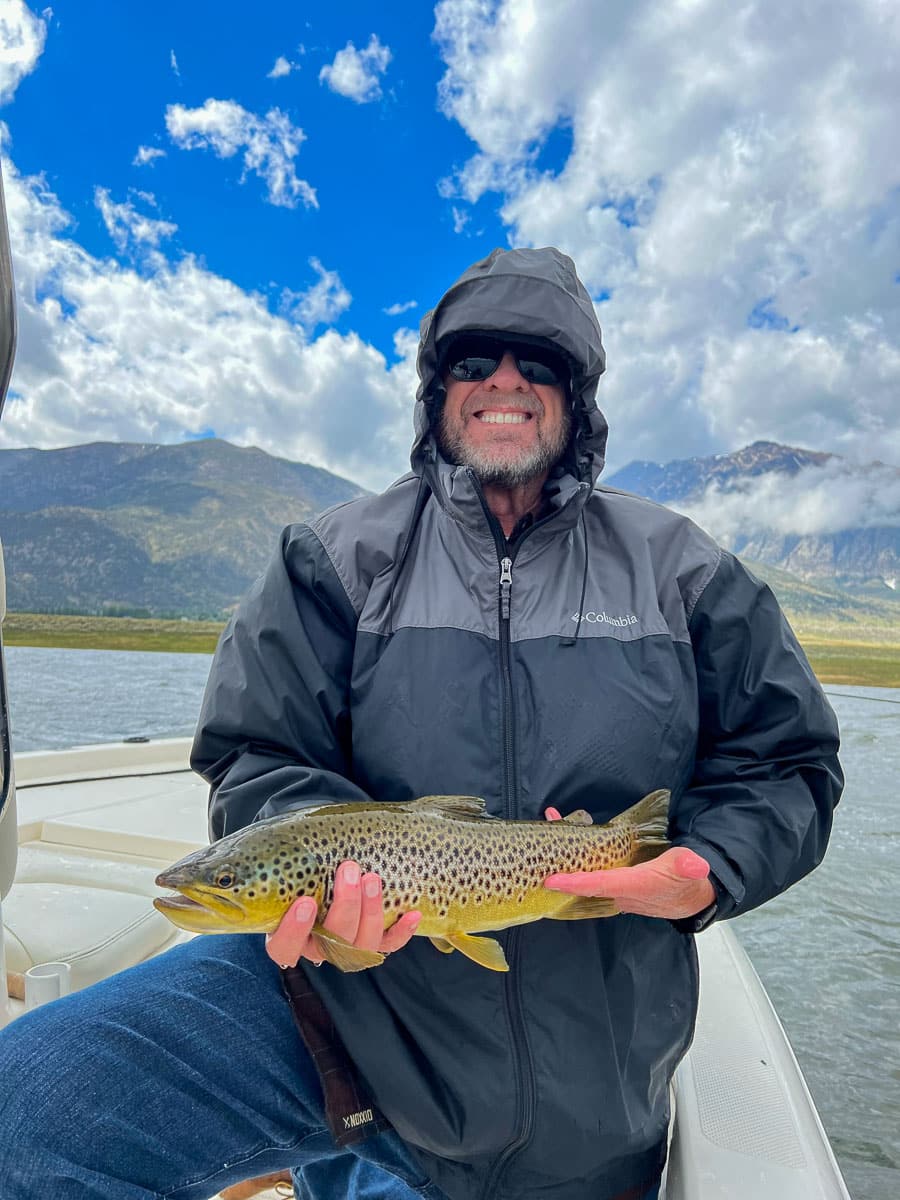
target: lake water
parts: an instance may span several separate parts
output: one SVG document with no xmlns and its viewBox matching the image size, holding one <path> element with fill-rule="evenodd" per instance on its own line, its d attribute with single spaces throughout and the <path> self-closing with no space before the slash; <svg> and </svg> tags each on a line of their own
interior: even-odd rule
<svg viewBox="0 0 900 1200">
<path fill-rule="evenodd" d="M 826 688 L 840 719 L 847 787 L 836 816 L 832 844 L 821 868 L 783 896 L 733 922 L 786 1027 L 855 1200 L 896 1200 L 900 1193 L 900 836 L 897 788 L 900 759 L 900 689 Z M 14 750 L 46 749 L 139 736 L 157 738 L 192 734 L 210 661 L 209 656 L 105 651 L 50 650 L 13 647 L 6 649 Z"/>
</svg>

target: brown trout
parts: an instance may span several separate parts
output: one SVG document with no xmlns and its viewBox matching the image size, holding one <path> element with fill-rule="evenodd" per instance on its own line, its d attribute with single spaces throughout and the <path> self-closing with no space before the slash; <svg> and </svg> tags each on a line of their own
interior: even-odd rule
<svg viewBox="0 0 900 1200">
<path fill-rule="evenodd" d="M 654 858 L 667 847 L 669 791 L 658 789 L 605 825 L 596 826 L 583 809 L 557 821 L 512 821 L 486 815 L 483 799 L 465 796 L 430 796 L 408 802 L 332 804 L 302 809 L 252 824 L 190 855 L 157 876 L 156 884 L 181 894 L 153 900 L 154 906 L 178 927 L 199 933 L 273 932 L 293 900 L 302 895 L 315 897 L 320 916 L 312 931 L 322 956 L 345 972 L 381 964 L 383 954 L 354 947 L 320 924 L 332 900 L 335 870 L 348 858 L 382 878 L 385 930 L 408 910 L 423 913 L 416 934 L 428 937 L 445 954 L 456 950 L 495 972 L 509 969 L 499 941 L 474 935 L 542 919 L 573 920 L 616 915 L 614 900 L 569 895 L 543 887 L 545 878 L 559 872 L 585 872 L 632 865 Z"/>
</svg>

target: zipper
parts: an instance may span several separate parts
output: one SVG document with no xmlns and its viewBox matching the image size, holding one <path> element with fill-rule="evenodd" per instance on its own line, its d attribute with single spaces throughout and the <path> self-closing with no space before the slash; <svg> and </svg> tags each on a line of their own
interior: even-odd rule
<svg viewBox="0 0 900 1200">
<path fill-rule="evenodd" d="M 509 934 L 506 949 L 510 970 L 504 982 L 504 999 L 506 1016 L 511 1035 L 515 1076 L 515 1094 L 518 1099 L 517 1134 L 500 1155 L 488 1175 L 482 1195 L 485 1200 L 493 1200 L 500 1180 L 510 1162 L 532 1138 L 534 1123 L 536 1089 L 534 1071 L 523 1013 L 519 966 L 521 929 L 513 928 Z M 513 561 L 520 542 L 509 552 L 509 545 L 498 526 L 494 530 L 500 568 L 499 585 L 499 644 L 502 690 L 501 704 L 504 765 L 503 787 L 505 816 L 512 819 L 517 815 L 518 784 L 515 754 L 515 710 L 511 663 L 510 617 Z"/>
<path fill-rule="evenodd" d="M 480 1200 L 494 1200 L 503 1175 L 512 1161 L 532 1139 L 535 1124 L 536 1090 L 534 1067 L 524 1018 L 519 966 L 522 929 L 514 926 L 509 932 L 506 948 L 510 969 L 504 980 L 504 999 L 507 1024 L 510 1029 L 518 1106 L 515 1135 L 498 1157 L 487 1176 Z M 495 542 L 500 570 L 498 603 L 499 623 L 499 646 L 502 688 L 501 696 L 504 767 L 503 785 L 504 811 L 507 819 L 517 816 L 518 784 L 515 757 L 514 731 L 515 727 L 510 644 L 510 624 L 512 573 L 515 558 L 524 539 L 544 522 L 536 523 L 519 535 L 511 547 L 498 521 L 487 505 L 482 489 L 471 469 L 469 474 Z"/>
<path fill-rule="evenodd" d="M 504 814 L 507 819 L 513 819 L 517 789 L 514 737 L 514 696 L 512 682 L 510 643 L 510 613 L 513 559 L 506 554 L 500 560 L 499 601 L 499 645 L 502 691 L 501 703 L 504 762 L 503 790 L 504 794 Z"/>
</svg>

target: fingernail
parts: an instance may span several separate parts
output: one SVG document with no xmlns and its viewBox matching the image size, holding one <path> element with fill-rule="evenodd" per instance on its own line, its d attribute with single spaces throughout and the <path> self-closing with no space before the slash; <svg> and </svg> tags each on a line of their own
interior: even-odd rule
<svg viewBox="0 0 900 1200">
<path fill-rule="evenodd" d="M 295 909 L 295 913 L 297 921 L 302 924 L 307 923 L 315 914 L 317 910 L 316 902 L 310 897 L 300 898 Z"/>
<path fill-rule="evenodd" d="M 359 867 L 353 863 L 349 863 L 344 866 L 342 876 L 345 883 L 351 886 L 357 885 L 360 880 L 360 876 Z"/>
<path fill-rule="evenodd" d="M 364 892 L 367 897 L 373 898 L 379 895 L 381 891 L 381 884 L 378 878 L 373 876 L 364 880 Z"/>
</svg>

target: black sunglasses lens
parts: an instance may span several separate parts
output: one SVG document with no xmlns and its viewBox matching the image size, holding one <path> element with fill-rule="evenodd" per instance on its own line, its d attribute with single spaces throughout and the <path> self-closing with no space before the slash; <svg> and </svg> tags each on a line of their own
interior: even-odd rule
<svg viewBox="0 0 900 1200">
<path fill-rule="evenodd" d="M 548 363 L 534 359 L 516 356 L 516 360 L 518 368 L 522 376 L 530 383 L 541 385 L 558 385 L 561 381 L 561 374 Z"/>
<path fill-rule="evenodd" d="M 448 370 L 452 377 L 461 381 L 483 381 L 490 377 L 496 370 L 501 356 L 494 356 L 469 354 L 461 357 L 454 355 L 449 359 Z"/>
<path fill-rule="evenodd" d="M 475 382 L 486 380 L 496 371 L 503 356 L 508 351 L 514 356 L 519 373 L 530 383 L 547 386 L 561 384 L 567 379 L 563 359 L 549 351 L 526 345 L 467 340 L 452 349 L 446 361 L 446 369 L 452 377 L 460 381 Z"/>
</svg>

